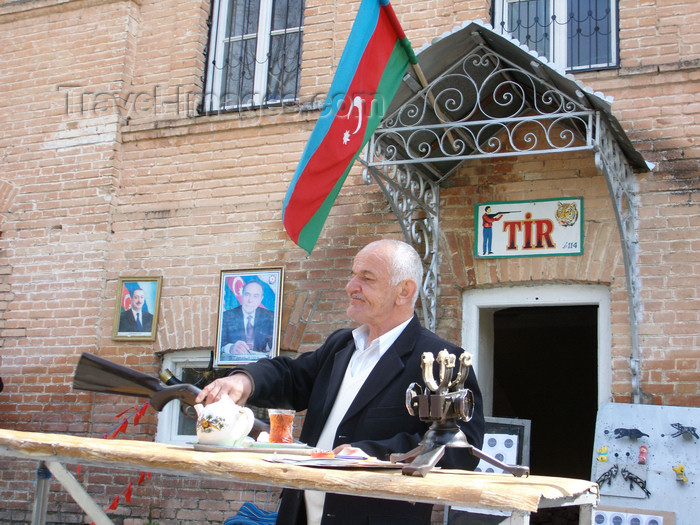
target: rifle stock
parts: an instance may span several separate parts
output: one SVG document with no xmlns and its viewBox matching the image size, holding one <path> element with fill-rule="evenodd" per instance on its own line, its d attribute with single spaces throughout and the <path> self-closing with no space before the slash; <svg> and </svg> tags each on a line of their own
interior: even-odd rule
<svg viewBox="0 0 700 525">
<path fill-rule="evenodd" d="M 196 418 L 196 413 L 193 408 L 197 396 L 201 391 L 198 387 L 186 383 L 182 383 L 166 386 L 157 378 L 89 353 L 82 353 L 75 371 L 73 389 L 104 393 L 118 394 L 137 397 L 148 398 L 152 407 L 160 412 L 166 404 L 173 400 L 180 400 L 183 413 L 188 416 Z M 255 438 L 263 431 L 268 432 L 270 427 L 264 422 L 256 418 L 250 435 Z"/>
</svg>

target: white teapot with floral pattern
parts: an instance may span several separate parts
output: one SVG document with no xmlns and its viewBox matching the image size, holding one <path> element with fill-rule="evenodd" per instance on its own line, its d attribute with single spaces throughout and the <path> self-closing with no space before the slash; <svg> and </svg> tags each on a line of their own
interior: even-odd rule
<svg viewBox="0 0 700 525">
<path fill-rule="evenodd" d="M 248 434 L 254 425 L 254 413 L 248 408 L 237 405 L 228 395 L 224 395 L 219 401 L 204 406 L 198 403 L 194 407 L 197 413 L 196 432 L 200 444 L 225 446 L 229 447 L 238 446 Z"/>
</svg>

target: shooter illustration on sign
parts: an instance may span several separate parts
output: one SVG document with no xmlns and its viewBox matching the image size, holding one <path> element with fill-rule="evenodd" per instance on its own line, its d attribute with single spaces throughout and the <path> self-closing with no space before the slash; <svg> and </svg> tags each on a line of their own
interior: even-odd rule
<svg viewBox="0 0 700 525">
<path fill-rule="evenodd" d="M 519 213 L 519 211 L 504 211 L 502 212 L 490 213 L 491 207 L 487 205 L 483 212 L 485 212 L 482 216 L 483 243 L 482 248 L 483 255 L 492 254 L 492 227 L 493 223 L 500 220 L 504 214 L 511 213 Z"/>
</svg>

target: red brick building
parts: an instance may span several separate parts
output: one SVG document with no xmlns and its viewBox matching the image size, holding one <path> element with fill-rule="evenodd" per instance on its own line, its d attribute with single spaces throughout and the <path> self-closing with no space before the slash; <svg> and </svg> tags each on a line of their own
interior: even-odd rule
<svg viewBox="0 0 700 525">
<path fill-rule="evenodd" d="M 155 375 L 164 367 L 204 369 L 216 342 L 221 270 L 284 267 L 279 341 L 281 352 L 313 351 L 332 330 L 347 325 L 344 287 L 355 252 L 367 242 L 384 236 L 405 237 L 425 251 L 429 274 L 421 312 L 430 327 L 474 353 L 489 415 L 532 420 L 532 468 L 537 473 L 589 478 L 596 409 L 607 401 L 700 407 L 698 175 L 699 146 L 700 4 L 692 0 L 609 0 L 600 9 L 609 30 L 572 44 L 552 29 L 526 30 L 515 22 L 535 19 L 522 2 L 396 2 L 393 7 L 434 86 L 458 59 L 448 62 L 448 51 L 459 48 L 464 56 L 483 48 L 507 59 L 495 70 L 511 72 L 530 102 L 537 101 L 534 78 L 591 111 L 593 123 L 568 115 L 552 129 L 575 131 L 571 146 L 540 147 L 549 137 L 535 123 L 548 112 L 535 105 L 512 116 L 531 135 L 512 133 L 508 114 L 461 116 L 466 124 L 454 136 L 465 141 L 471 125 L 502 127 L 472 142 L 463 159 L 368 167 L 366 184 L 358 161 L 339 195 L 314 251 L 308 256 L 288 239 L 281 222 L 284 195 L 331 82 L 359 2 L 287 2 L 289 12 L 268 26 L 242 27 L 236 13 L 226 17 L 226 2 L 121 0 L 0 1 L 1 68 L 0 125 L 0 329 L 0 428 L 102 437 L 119 423 L 118 413 L 140 403 L 133 399 L 74 391 L 71 386 L 78 355 L 87 351 Z M 581 198 L 581 254 L 489 257 L 479 253 L 479 204 L 529 202 Z M 235 513 L 243 501 L 267 496 L 250 486 L 233 486 L 155 475 L 134 489 L 131 502 L 109 513 L 119 523 L 216 523 Z M 120 277 L 161 277 L 162 281 L 155 341 L 126 341 L 113 338 Z M 0 464 L 0 523 L 30 522 L 36 464 L 3 458 Z M 139 472 L 69 468 L 105 509 Z M 151 411 L 119 438 L 161 440 L 174 421 Z M 82 511 L 55 483 L 48 508 L 49 523 L 84 522 Z M 400 89 L 392 111 L 425 93 L 412 76 Z M 546 440 L 551 428 L 575 428 L 582 437 L 565 444 Z M 246 58 L 251 36 L 269 37 L 256 60 Z M 534 55 L 520 48 L 504 31 L 529 43 Z M 431 144 L 447 144 L 445 127 Z M 526 144 L 535 136 L 539 148 L 529 151 Z M 561 46 L 579 52 L 560 56 Z M 606 51 L 593 56 L 593 43 Z M 483 147 L 500 140 L 501 148 Z"/>
</svg>

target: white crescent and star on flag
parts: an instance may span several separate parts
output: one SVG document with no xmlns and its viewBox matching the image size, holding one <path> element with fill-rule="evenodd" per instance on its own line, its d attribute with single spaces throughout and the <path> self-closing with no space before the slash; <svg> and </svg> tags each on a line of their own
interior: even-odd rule
<svg viewBox="0 0 700 525">
<path fill-rule="evenodd" d="M 350 142 L 352 134 L 353 136 L 361 129 L 363 121 L 363 100 L 361 96 L 358 95 L 353 98 L 352 104 L 346 116 L 350 124 L 353 119 L 357 120 L 356 128 L 352 132 L 348 129 L 344 132 L 343 137 L 343 144 L 346 145 Z M 353 115 L 357 108 L 357 115 L 355 118 Z"/>
</svg>

